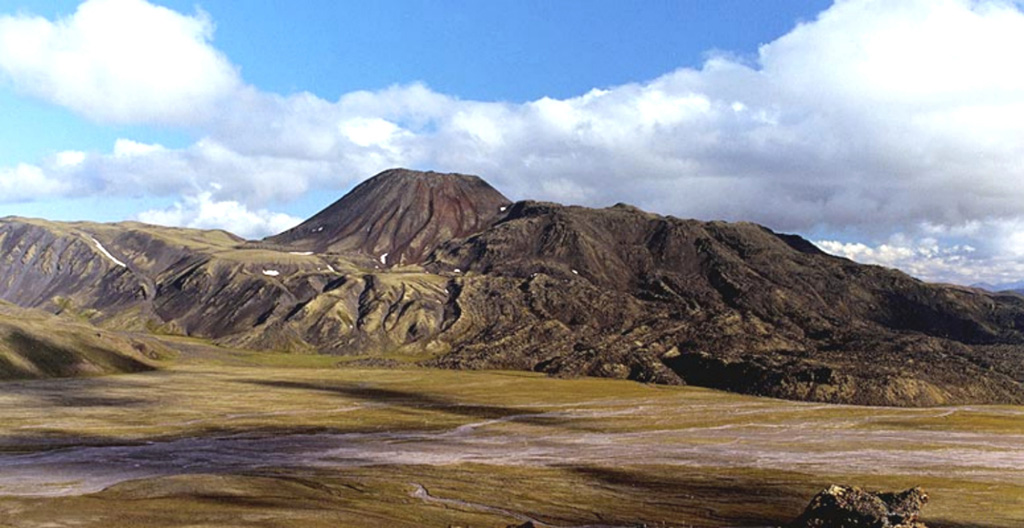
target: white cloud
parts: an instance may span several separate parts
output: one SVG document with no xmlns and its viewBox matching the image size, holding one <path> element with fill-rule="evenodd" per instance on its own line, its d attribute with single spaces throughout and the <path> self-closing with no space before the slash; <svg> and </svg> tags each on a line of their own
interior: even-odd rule
<svg viewBox="0 0 1024 528">
<path fill-rule="evenodd" d="M 69 183 L 58 178 L 52 177 L 39 167 L 27 164 L 20 164 L 12 168 L 0 168 L 0 194 L 6 202 L 10 203 L 55 196 L 66 195 L 70 189 Z"/>
<path fill-rule="evenodd" d="M 126 158 L 150 155 L 157 153 L 164 152 L 168 149 L 158 144 L 147 144 L 134 141 L 129 139 L 120 138 L 115 141 L 113 149 L 113 158 Z"/>
<path fill-rule="evenodd" d="M 285 97 L 234 84 L 231 100 L 221 101 L 202 128 L 207 136 L 190 148 L 132 153 L 131 160 L 103 159 L 100 172 L 90 172 L 95 192 L 112 192 L 124 180 L 150 192 L 172 193 L 222 180 L 233 199 L 255 205 L 292 197 L 309 189 L 340 189 L 385 167 L 408 165 L 482 174 L 514 197 L 579 200 L 595 206 L 623 201 L 681 216 L 754 220 L 783 230 L 804 230 L 819 225 L 856 226 L 883 231 L 921 224 L 954 225 L 982 217 L 1015 217 L 1023 213 L 1024 189 L 1010 176 L 1024 169 L 1024 73 L 1011 66 L 1024 48 L 1024 16 L 1010 4 L 947 0 L 899 2 L 844 1 L 761 49 L 754 67 L 725 57 L 712 58 L 699 69 L 681 69 L 651 81 L 599 90 L 564 100 L 546 98 L 522 104 L 464 101 L 433 92 L 419 84 L 345 95 L 331 103 L 306 92 Z M 221 58 L 206 40 L 211 23 L 203 17 L 186 17 L 133 0 L 138 12 L 160 12 L 166 25 L 193 27 L 208 55 Z M 98 9 L 115 0 L 92 1 L 79 10 Z M 118 142 L 112 158 L 125 157 L 127 143 Z M 183 32 L 160 31 L 168 39 Z M 80 26 L 63 20 L 55 26 Z M 95 53 L 87 46 L 75 53 Z"/>
<path fill-rule="evenodd" d="M 892 235 L 882 243 L 870 245 L 859 242 L 846 242 L 834 240 L 820 240 L 815 242 L 823 251 L 863 263 L 898 268 L 924 280 L 969 284 L 982 283 L 999 284 L 1020 282 L 1024 276 L 1024 218 L 1008 220 L 996 219 L 977 220 L 954 226 L 942 226 L 923 224 L 908 233 L 900 232 Z"/>
<path fill-rule="evenodd" d="M 923 280 L 954 283 L 967 285 L 983 283 L 998 284 L 1019 282 L 1024 275 L 1024 261 L 1011 255 L 984 253 L 969 245 L 943 245 L 936 240 L 920 239 L 912 240 L 896 236 L 893 241 L 873 246 L 857 243 L 846 243 L 835 241 L 819 241 L 815 243 L 825 251 L 862 263 L 897 268 Z"/>
<path fill-rule="evenodd" d="M 157 225 L 182 226 L 201 229 L 224 229 L 247 238 L 254 239 L 281 232 L 297 225 L 302 220 L 285 214 L 271 212 L 264 209 L 250 210 L 246 206 L 235 201 L 218 201 L 213 199 L 211 192 L 205 192 L 192 196 L 187 196 L 181 201 L 166 209 L 145 211 L 139 214 L 137 220 Z"/>
<path fill-rule="evenodd" d="M 250 154 L 244 154 L 227 144 L 208 137 L 182 149 L 171 149 L 118 139 L 113 155 L 97 156 L 75 176 L 80 185 L 87 187 L 94 193 L 132 196 L 140 193 L 159 196 L 172 196 L 197 193 L 214 187 L 214 198 L 218 200 L 234 200 L 252 207 L 296 198 L 316 187 L 323 187 L 339 173 L 362 174 L 354 172 L 353 168 L 364 168 L 326 158 L 322 159 Z"/>
<path fill-rule="evenodd" d="M 74 167 L 82 164 L 86 158 L 86 152 L 70 150 L 68 151 L 64 151 L 58 152 L 55 156 L 54 162 L 57 167 Z"/>
<path fill-rule="evenodd" d="M 188 16 L 139 0 L 88 0 L 72 16 L 53 21 L 38 17 L 18 15 L 0 17 L 0 69 L 20 90 L 67 107 L 99 121 L 126 122 L 194 123 L 205 121 L 214 110 L 216 104 L 236 90 L 240 83 L 236 70 L 221 53 L 211 46 L 213 24 L 203 12 Z"/>
<path fill-rule="evenodd" d="M 859 232 L 867 244 L 833 246 L 835 252 L 902 267 L 930 279 L 959 280 L 971 274 L 960 263 L 995 273 L 1018 273 L 1016 262 L 1024 257 L 1024 149 L 1024 42 L 1024 16 L 1016 4 L 995 0 L 844 0 L 760 49 L 752 64 L 717 55 L 698 68 L 683 68 L 646 82 L 593 90 L 577 97 L 513 103 L 460 100 L 416 84 L 349 93 L 332 102 L 307 93 L 281 97 L 241 83 L 232 65 L 210 44 L 213 23 L 204 15 L 185 16 L 135 0 L 90 0 L 71 18 L 54 22 L 32 17 L 0 17 L 0 66 L 21 89 L 102 120 L 191 123 L 203 138 L 180 150 L 119 139 L 110 155 L 88 155 L 74 164 L 43 166 L 37 191 L 46 196 L 61 192 L 175 196 L 211 193 L 207 201 L 257 209 L 313 191 L 337 193 L 386 167 L 411 166 L 480 174 L 511 196 L 603 205 L 624 201 L 674 216 L 753 220 L 782 231 Z M 139 51 L 108 53 L 114 42 L 139 42 Z M 163 57 L 167 69 L 154 67 L 141 56 Z M 924 251 L 928 237 L 936 239 L 936 251 Z M 10 196 L 33 197 L 30 189 Z M 115 18 L 91 15 L 117 11 Z"/>
<path fill-rule="evenodd" d="M 910 240 L 902 236 L 895 236 L 890 242 L 871 247 L 862 243 L 845 243 L 837 241 L 817 241 L 817 245 L 826 252 L 866 264 L 873 264 L 902 269 L 908 273 L 924 280 L 957 282 L 970 284 L 990 275 L 998 264 L 984 258 L 974 259 L 975 247 L 968 245 L 942 246 L 934 239 Z M 1024 266 L 1019 266 L 1018 271 L 1024 271 Z"/>
<path fill-rule="evenodd" d="M 408 137 L 412 135 L 393 123 L 379 118 L 355 118 L 338 124 L 338 128 L 342 135 L 355 145 L 359 147 L 364 147 L 378 146 L 387 150 L 394 150 L 396 140 L 402 136 Z"/>
</svg>

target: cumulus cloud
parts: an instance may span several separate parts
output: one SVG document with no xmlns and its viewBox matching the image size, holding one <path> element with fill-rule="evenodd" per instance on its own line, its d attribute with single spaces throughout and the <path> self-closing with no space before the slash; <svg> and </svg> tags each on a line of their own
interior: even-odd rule
<svg viewBox="0 0 1024 528">
<path fill-rule="evenodd" d="M 942 246 L 937 239 L 928 238 L 913 240 L 901 235 L 896 235 L 888 242 L 872 246 L 857 242 L 852 243 L 826 240 L 815 242 L 819 247 L 829 253 L 863 263 L 901 269 L 908 273 L 924 280 L 937 281 L 948 281 L 969 284 L 986 280 L 992 276 L 993 272 L 1000 272 L 1003 263 L 991 262 L 991 256 L 975 257 L 976 248 L 969 245 Z M 1024 266 L 1016 266 L 1017 272 L 1024 272 Z"/>
<path fill-rule="evenodd" d="M 45 197 L 66 195 L 70 187 L 67 181 L 49 175 L 39 167 L 27 164 L 20 164 L 12 168 L 0 168 L 0 196 L 4 196 L 4 201 L 11 202 L 18 202 Z"/>
<path fill-rule="evenodd" d="M 912 239 L 902 236 L 894 236 L 892 241 L 872 246 L 857 242 L 819 241 L 815 243 L 826 252 L 862 263 L 898 268 L 922 280 L 970 285 L 987 283 L 994 285 L 1020 283 L 1024 273 L 1024 263 L 1019 256 L 1002 253 L 981 252 L 969 245 L 943 245 L 936 239 Z"/>
<path fill-rule="evenodd" d="M 349 93 L 332 102 L 306 92 L 282 97 L 242 83 L 233 67 L 211 44 L 213 24 L 202 12 L 188 17 L 138 0 L 89 0 L 72 17 L 53 22 L 33 17 L 0 17 L 0 68 L 23 90 L 102 120 L 190 123 L 203 136 L 192 145 L 175 150 L 121 139 L 109 153 L 69 157 L 73 164 L 45 163 L 38 177 L 61 185 L 37 185 L 41 192 L 135 193 L 196 197 L 209 192 L 208 201 L 258 209 L 314 191 L 337 193 L 384 168 L 399 166 L 479 173 L 513 198 L 528 197 L 602 206 L 622 201 L 674 216 L 753 220 L 782 231 L 857 232 L 864 246 L 835 243 L 830 250 L 859 259 L 899 266 L 927 279 L 962 280 L 969 275 L 960 265 L 975 265 L 991 274 L 1021 272 L 1015 263 L 1024 257 L 1024 149 L 1024 71 L 1017 67 L 1024 53 L 1024 16 L 1017 4 L 996 0 L 844 0 L 760 49 L 756 59 L 747 63 L 725 56 L 712 57 L 698 68 L 682 68 L 645 82 L 595 89 L 576 97 L 512 103 L 462 100 L 416 84 Z M 151 77 L 128 67 L 163 52 L 169 67 Z M 146 52 L 107 53 L 112 43 L 137 41 Z M 118 11 L 119 25 L 93 14 Z M 167 90 L 159 79 L 175 72 Z M 925 251 L 933 238 L 941 251 Z"/>
<path fill-rule="evenodd" d="M 299 224 L 302 220 L 285 214 L 271 212 L 264 209 L 251 210 L 244 205 L 232 200 L 218 201 L 212 198 L 212 192 L 205 192 L 192 196 L 187 196 L 181 201 L 166 209 L 144 211 L 137 216 L 138 220 L 147 223 L 171 226 L 182 226 L 201 229 L 224 229 L 247 238 L 254 239 L 281 232 Z"/>
<path fill-rule="evenodd" d="M 200 11 L 190 17 L 140 0 L 91 0 L 82 4 L 73 15 L 54 21 L 39 17 L 20 15 L 0 17 L 0 69 L 17 89 L 64 106 L 97 120 L 108 122 L 151 122 L 181 124 L 205 121 L 220 100 L 238 89 L 240 81 L 235 68 L 226 57 L 212 46 L 213 24 L 207 15 Z"/>
<path fill-rule="evenodd" d="M 998 284 L 1024 283 L 1024 218 L 1009 219 L 982 219 L 951 226 L 923 223 L 911 231 L 892 234 L 885 241 L 875 244 L 834 240 L 819 240 L 814 243 L 826 252 L 860 262 L 898 268 L 921 279 L 970 285 L 979 283 Z"/>
</svg>

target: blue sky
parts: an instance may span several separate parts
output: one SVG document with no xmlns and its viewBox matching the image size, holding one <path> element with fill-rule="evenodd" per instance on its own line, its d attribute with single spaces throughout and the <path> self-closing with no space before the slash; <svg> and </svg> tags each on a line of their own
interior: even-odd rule
<svg viewBox="0 0 1024 528">
<path fill-rule="evenodd" d="M 665 214 L 706 219 L 750 220 L 810 237 L 832 253 L 897 267 L 929 280 L 1005 282 L 1024 278 L 1024 78 L 1017 70 L 1024 44 L 1024 18 L 1017 3 L 991 0 L 714 1 L 534 1 L 270 2 L 102 0 L 37 2 L 0 0 L 0 214 L 109 221 L 127 219 L 206 228 L 223 227 L 253 238 L 271 233 L 311 214 L 378 170 L 394 166 L 478 173 L 514 199 L 531 197 L 603 207 L 622 200 Z"/>
<path fill-rule="evenodd" d="M 442 93 L 466 99 L 523 102 L 545 97 L 567 98 L 598 88 L 651 79 L 682 66 L 698 66 L 715 50 L 753 58 L 759 46 L 792 28 L 797 21 L 811 19 L 831 2 L 810 0 L 766 2 L 727 0 L 712 2 L 650 0 L 637 9 L 620 1 L 595 0 L 533 1 L 376 1 L 372 2 L 248 0 L 244 2 L 216 0 L 197 2 L 190 0 L 156 2 L 185 14 L 206 11 L 216 25 L 215 45 L 239 68 L 245 81 L 267 92 L 286 94 L 307 91 L 328 100 L 356 90 L 376 90 L 417 80 Z M 34 162 L 43 156 L 67 149 L 106 149 L 120 136 L 169 146 L 185 146 L 196 136 L 189 131 L 165 128 L 99 125 L 62 108 L 20 95 L 8 85 L 0 93 L 0 114 L 6 117 L 0 131 L 0 163 Z M 37 15 L 52 19 L 74 15 L 79 1 L 0 1 L 0 13 Z"/>
<path fill-rule="evenodd" d="M 372 90 L 420 80 L 437 91 L 467 99 L 527 101 L 545 96 L 562 98 L 575 96 L 595 88 L 651 79 L 682 66 L 699 66 L 713 49 L 754 57 L 759 46 L 790 30 L 798 21 L 813 19 L 831 1 L 799 0 L 749 1 L 646 0 L 639 4 L 605 0 L 496 0 L 430 1 L 422 0 L 336 1 L 204 0 L 155 2 L 183 13 L 193 14 L 197 7 L 210 15 L 216 25 L 215 45 L 240 67 L 246 81 L 270 92 L 286 94 L 305 90 L 330 100 L 354 90 Z M 0 1 L 0 13 L 25 12 L 52 18 L 74 14 L 79 1 Z"/>
</svg>

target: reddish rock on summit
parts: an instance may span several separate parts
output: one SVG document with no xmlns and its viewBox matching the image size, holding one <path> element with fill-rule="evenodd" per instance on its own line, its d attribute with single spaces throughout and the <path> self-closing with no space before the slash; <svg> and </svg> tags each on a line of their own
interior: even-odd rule
<svg viewBox="0 0 1024 528">
<path fill-rule="evenodd" d="M 479 177 L 459 174 L 443 174 L 402 169 L 392 169 L 379 174 L 362 183 L 342 198 L 295 228 L 264 240 L 297 251 L 312 251 L 317 253 L 358 251 L 370 255 L 386 266 L 420 263 L 435 248 L 442 243 L 482 231 L 500 217 L 511 201 Z"/>
</svg>

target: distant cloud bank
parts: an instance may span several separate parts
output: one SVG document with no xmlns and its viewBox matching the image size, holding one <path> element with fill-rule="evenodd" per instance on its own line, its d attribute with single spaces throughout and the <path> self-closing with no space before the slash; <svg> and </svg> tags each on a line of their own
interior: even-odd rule
<svg viewBox="0 0 1024 528">
<path fill-rule="evenodd" d="M 88 0 L 70 17 L 54 21 L 22 15 L 0 17 L 0 71 L 17 90 L 65 107 L 100 122 L 183 126 L 199 133 L 200 141 L 179 150 L 122 139 L 107 153 L 66 153 L 34 165 L 0 168 L 0 201 L 33 200 L 65 195 L 143 193 L 181 198 L 172 209 L 142 213 L 146 221 L 231 229 L 255 237 L 295 222 L 266 210 L 267 205 L 320 189 L 335 192 L 388 167 L 401 166 L 478 173 L 515 198 L 529 197 L 601 206 L 623 201 L 676 216 L 753 220 L 784 231 L 827 232 L 860 237 L 872 244 L 838 240 L 820 242 L 827 251 L 865 261 L 897 266 L 926 279 L 962 282 L 1018 280 L 1024 276 L 1024 96 L 1024 15 L 1013 2 L 958 0 L 845 0 L 763 47 L 752 64 L 724 56 L 710 58 L 699 69 L 683 68 L 646 82 L 601 88 L 564 100 L 546 98 L 521 104 L 462 100 L 414 83 L 373 92 L 353 92 L 331 102 L 307 93 L 280 96 L 246 84 L 233 64 L 213 46 L 214 24 L 205 13 L 182 14 L 138 0 Z"/>
</svg>

